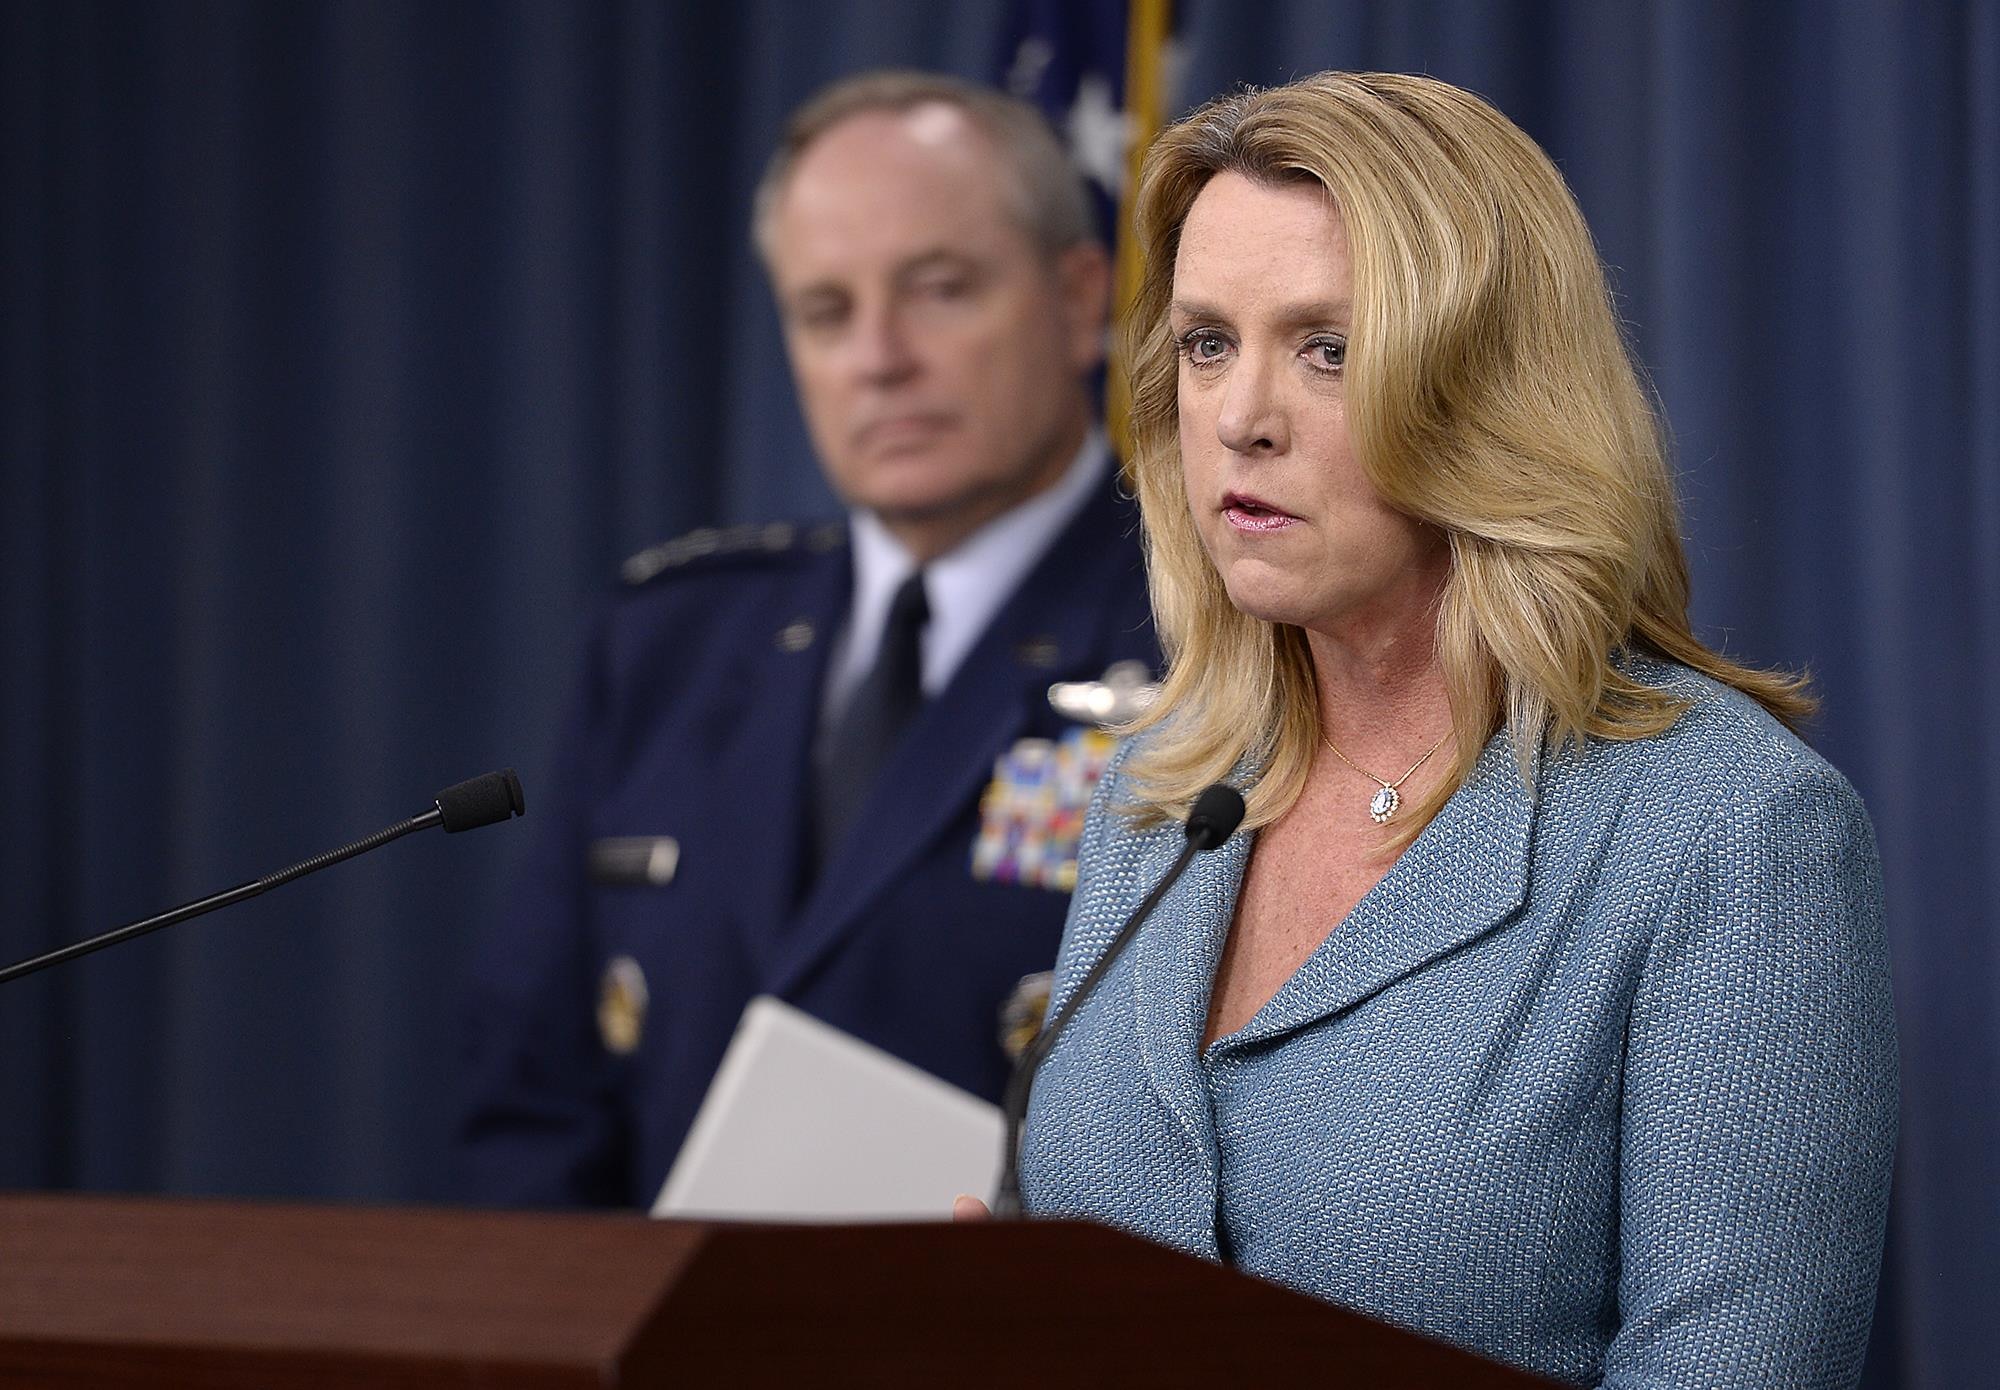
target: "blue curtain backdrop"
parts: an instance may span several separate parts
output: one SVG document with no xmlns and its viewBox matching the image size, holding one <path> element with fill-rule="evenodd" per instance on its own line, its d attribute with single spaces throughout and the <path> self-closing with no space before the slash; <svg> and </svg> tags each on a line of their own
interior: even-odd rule
<svg viewBox="0 0 2000 1390">
<path fill-rule="evenodd" d="M 18 958 L 276 867 L 420 809 L 440 785 L 509 762 L 535 782 L 586 609 L 625 553 L 689 525 L 824 511 L 745 227 L 748 192 L 789 105 L 849 69 L 899 62 L 994 77 L 1014 17 L 1004 0 L 702 4 L 44 3 L 0 8 L 0 958 Z M 1827 704 L 1815 741 L 1859 785 L 1874 812 L 1886 862 L 1907 1091 L 1890 1264 L 1869 1381 L 1912 1388 L 1981 1383 L 1999 1300 L 2000 742 L 1986 704 L 2000 684 L 2000 7 L 1990 3 L 1194 3 L 1181 6 L 1180 101 L 1333 66 L 1422 70 L 1486 93 L 1557 156 L 1588 212 L 1675 430 L 1703 630 L 1742 658 L 1813 668 Z M 443 1198 L 456 978 L 481 920 L 499 907 L 519 833 L 414 840 L 231 912 L 0 990 L 0 1186 L 407 1199 Z"/>
</svg>

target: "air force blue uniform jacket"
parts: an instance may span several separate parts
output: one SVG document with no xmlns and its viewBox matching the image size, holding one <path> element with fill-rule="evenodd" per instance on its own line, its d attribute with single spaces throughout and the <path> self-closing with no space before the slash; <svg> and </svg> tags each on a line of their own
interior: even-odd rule
<svg viewBox="0 0 2000 1390">
<path fill-rule="evenodd" d="M 676 1154 L 747 1000 L 768 992 L 973 1092 L 997 1099 L 1009 1065 L 999 1041 L 1000 1011 L 1021 977 L 1052 966 L 1068 898 L 1055 890 L 978 880 L 969 869 L 982 798 L 999 756 L 1024 737 L 1058 738 L 1068 727 L 1045 698 L 1052 681 L 1096 679 L 1121 659 L 1158 667 L 1133 508 L 1106 483 L 1067 525 L 936 698 L 928 702 L 855 812 L 850 837 L 814 875 L 809 866 L 812 753 L 828 656 L 850 602 L 851 565 L 842 524 L 702 533 L 634 559 L 626 589 L 600 619 L 548 793 L 533 810 L 534 848 L 501 932 L 477 964 L 469 1031 L 471 1103 L 460 1132 L 460 1179 L 472 1200 L 529 1204 L 650 1204 Z"/>
</svg>

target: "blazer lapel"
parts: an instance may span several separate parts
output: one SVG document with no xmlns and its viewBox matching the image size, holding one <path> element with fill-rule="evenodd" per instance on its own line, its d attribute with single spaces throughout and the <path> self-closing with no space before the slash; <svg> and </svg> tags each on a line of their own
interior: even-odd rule
<svg viewBox="0 0 2000 1390">
<path fill-rule="evenodd" d="M 919 714 L 854 817 L 861 832 L 847 841 L 821 870 L 779 963 L 772 988 L 779 993 L 794 987 L 863 920 L 870 905 L 927 853 L 992 777 L 995 760 L 1024 730 L 1052 681 L 1101 675 L 1104 654 L 1099 604 L 1074 601 L 1074 594 L 1089 592 L 1111 565 L 1131 558 L 1127 543 L 1115 540 L 1105 511 L 1112 498 L 1107 487 L 1102 504 L 1087 506 L 1057 540 L 969 654 L 947 688 Z"/>
<path fill-rule="evenodd" d="M 1254 843 L 1254 833 L 1238 833 L 1213 850 L 1198 855 L 1132 941 L 1135 1037 L 1150 1083 L 1207 1163 L 1211 1180 L 1216 1176 L 1216 1143 L 1206 1080 L 1201 1071 L 1201 1052 L 1215 972 L 1233 920 L 1242 880 Z M 1149 853 L 1138 877 L 1137 888 L 1147 892 L 1170 867 L 1184 845 L 1184 834 L 1178 824 L 1160 833 L 1161 849 Z"/>
<path fill-rule="evenodd" d="M 1033 694 L 1033 673 L 1019 671 L 1009 651 L 990 651 L 984 641 L 965 667 L 979 666 L 978 680 L 968 683 L 972 670 L 962 668 L 949 691 L 926 706 L 904 737 L 855 816 L 856 836 L 846 841 L 825 866 L 806 903 L 798 957 L 788 963 L 788 978 L 808 967 L 836 935 L 860 918 L 871 901 L 915 863 L 991 776 L 995 757 L 1023 730 Z"/>
<path fill-rule="evenodd" d="M 1167 893 L 1099 985 L 1092 1008 L 1110 1011 L 1113 1030 L 1129 1015 L 1142 1080 L 1171 1115 L 1181 1136 L 1179 1145 L 1132 1155 L 1149 1170 L 1171 1169 L 1174 1177 L 1158 1184 L 1149 1208 L 1149 1229 L 1172 1244 L 1216 1258 L 1215 1218 L 1220 1162 L 1201 1050 L 1213 977 L 1231 922 L 1255 835 L 1244 832 L 1194 859 L 1177 885 Z M 1130 875 L 1130 895 L 1115 918 L 1088 913 L 1071 925 L 1075 934 L 1047 1012 L 1051 1019 L 1062 1011 L 1143 896 L 1168 873 L 1185 843 L 1182 828 L 1176 823 L 1148 832 L 1136 857 L 1119 856 L 1118 876 Z M 1187 1173 L 1198 1166 L 1202 1181 L 1188 1181 Z"/>
<path fill-rule="evenodd" d="M 1270 1039 L 1347 1009 L 1500 925 L 1525 901 L 1535 796 L 1523 782 L 1508 738 L 1503 732 L 1490 740 L 1466 782 L 1392 868 L 1253 1019 L 1217 1046 L 1241 1046 Z"/>
</svg>

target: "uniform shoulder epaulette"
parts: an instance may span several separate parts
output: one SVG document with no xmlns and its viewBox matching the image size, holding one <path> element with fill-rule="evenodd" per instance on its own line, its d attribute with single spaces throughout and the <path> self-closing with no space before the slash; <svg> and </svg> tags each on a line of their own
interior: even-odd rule
<svg viewBox="0 0 2000 1390">
<path fill-rule="evenodd" d="M 626 559 L 620 567 L 621 580 L 628 586 L 645 585 L 663 574 L 689 571 L 723 561 L 776 557 L 795 552 L 820 554 L 846 545 L 846 526 L 837 521 L 805 525 L 783 522 L 758 523 L 719 528 L 703 527 L 648 548 Z"/>
</svg>

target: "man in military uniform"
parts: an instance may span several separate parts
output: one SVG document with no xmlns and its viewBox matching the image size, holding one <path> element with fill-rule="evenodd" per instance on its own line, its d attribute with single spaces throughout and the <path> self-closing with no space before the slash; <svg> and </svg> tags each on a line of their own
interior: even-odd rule
<svg viewBox="0 0 2000 1390">
<path fill-rule="evenodd" d="M 468 1197 L 488 1202 L 649 1204 L 668 1170 L 748 999 L 772 993 L 963 1088 L 997 1099 L 1007 1073 L 1000 1018 L 1020 979 L 1051 964 L 1066 906 L 1080 806 L 1102 761 L 1103 739 L 1051 710 L 1050 685 L 1157 666 L 1135 523 L 1094 422 L 1089 382 L 1101 359 L 1110 275 L 1081 184 L 1037 112 L 993 93 L 942 79 L 885 73 L 838 84 L 798 112 L 759 189 L 754 227 L 781 313 L 789 356 L 818 458 L 850 512 L 845 521 L 698 532 L 629 561 L 624 592 L 600 619 L 524 883 L 476 979 L 471 1044 L 472 1098 L 459 1149 Z"/>
</svg>

